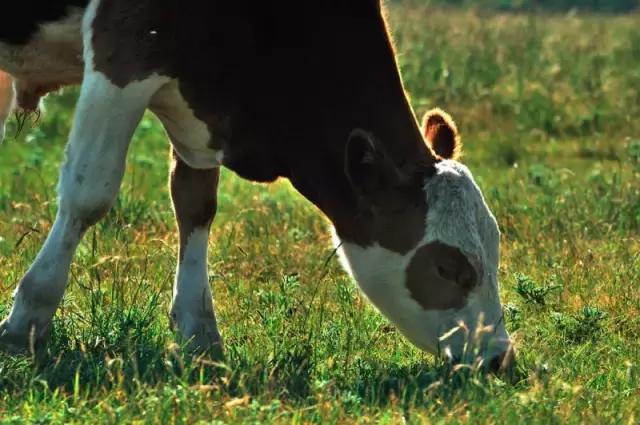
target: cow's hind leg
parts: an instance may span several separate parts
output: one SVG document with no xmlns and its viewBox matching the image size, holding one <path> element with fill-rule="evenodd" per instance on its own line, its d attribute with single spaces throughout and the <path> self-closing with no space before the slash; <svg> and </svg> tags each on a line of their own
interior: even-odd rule
<svg viewBox="0 0 640 425">
<path fill-rule="evenodd" d="M 8 317 L 0 325 L 0 347 L 10 351 L 23 350 L 36 346 L 46 336 L 53 316 L 65 291 L 71 261 L 84 232 L 107 212 L 118 193 L 125 168 L 125 160 L 131 137 L 152 95 L 165 81 L 157 77 L 131 83 L 123 88 L 111 84 L 101 73 L 86 71 L 82 86 L 74 123 L 67 148 L 65 162 L 61 170 L 58 189 L 59 195 L 59 205 L 57 215 L 50 233 L 32 265 L 22 279 L 14 295 L 14 304 Z"/>
<path fill-rule="evenodd" d="M 179 231 L 180 246 L 178 256 L 178 264 L 175 281 L 171 311 L 171 319 L 180 337 L 190 349 L 200 352 L 208 352 L 217 357 L 222 356 L 222 342 L 217 326 L 208 278 L 207 255 L 209 229 L 215 215 L 217 206 L 217 188 L 219 176 L 219 168 L 200 170 L 189 167 L 174 151 L 170 182 L 171 194 Z"/>
</svg>

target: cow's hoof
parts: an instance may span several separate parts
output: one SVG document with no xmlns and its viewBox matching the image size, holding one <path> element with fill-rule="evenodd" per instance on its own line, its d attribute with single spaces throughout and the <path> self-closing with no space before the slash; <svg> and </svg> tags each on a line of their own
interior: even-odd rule
<svg viewBox="0 0 640 425">
<path fill-rule="evenodd" d="M 188 351 L 194 355 L 209 358 L 213 360 L 222 361 L 224 358 L 222 339 L 216 327 L 212 329 L 210 323 L 202 323 L 200 328 L 189 336 L 185 335 L 179 335 L 179 339 Z"/>
<path fill-rule="evenodd" d="M 222 339 L 216 328 L 215 332 L 210 330 L 203 330 L 203 331 L 193 335 L 188 341 L 187 347 L 190 352 L 197 356 L 200 356 L 208 358 L 212 360 L 220 361 L 224 360 L 224 352 Z"/>
<path fill-rule="evenodd" d="M 216 360 L 223 360 L 223 344 L 221 336 L 218 330 L 216 320 L 214 314 L 203 314 L 199 317 L 193 317 L 189 315 L 181 318 L 172 312 L 172 325 L 177 331 L 177 335 L 178 343 L 188 351 L 199 356 L 204 356 Z"/>
<path fill-rule="evenodd" d="M 6 318 L 0 324 L 0 351 L 13 355 L 28 355 L 38 357 L 43 353 L 52 331 L 52 323 L 38 330 L 35 326 L 29 326 L 21 331 L 15 329 Z"/>
</svg>

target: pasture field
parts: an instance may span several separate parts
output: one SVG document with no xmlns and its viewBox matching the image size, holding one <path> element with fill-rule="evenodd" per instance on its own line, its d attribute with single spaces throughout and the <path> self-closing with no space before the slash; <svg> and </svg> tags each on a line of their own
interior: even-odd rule
<svg viewBox="0 0 640 425">
<path fill-rule="evenodd" d="M 135 136 L 121 195 L 110 214 L 86 235 L 71 271 L 70 287 L 56 318 L 48 358 L 40 362 L 0 354 L 0 423 L 324 423 L 608 423 L 637 424 L 640 417 L 640 16 L 499 15 L 393 4 L 389 12 L 406 87 L 419 114 L 436 105 L 453 113 L 465 141 L 464 162 L 472 169 L 502 229 L 500 281 L 508 328 L 516 341 L 519 364 L 512 377 L 485 376 L 469 368 L 454 370 L 412 347 L 367 303 L 333 257 L 327 221 L 285 181 L 267 186 L 250 184 L 224 171 L 219 196 L 219 209 L 210 240 L 210 282 L 214 286 L 219 324 L 226 343 L 225 365 L 190 359 L 174 345 L 167 318 L 176 254 L 176 233 L 167 190 L 168 145 L 155 118 L 146 116 Z M 45 100 L 46 109 L 37 125 L 28 122 L 19 136 L 0 147 L 0 317 L 8 313 L 13 289 L 35 255 L 54 219 L 56 181 L 77 92 L 69 90 Z M 7 134 L 17 134 L 14 120 Z"/>
</svg>

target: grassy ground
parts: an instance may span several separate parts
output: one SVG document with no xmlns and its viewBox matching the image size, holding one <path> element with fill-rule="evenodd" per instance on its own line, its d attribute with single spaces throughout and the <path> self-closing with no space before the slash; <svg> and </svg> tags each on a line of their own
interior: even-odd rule
<svg viewBox="0 0 640 425">
<path fill-rule="evenodd" d="M 465 161 L 473 170 L 503 230 L 500 277 L 508 324 L 519 350 L 519 373 L 514 381 L 462 371 L 452 372 L 433 358 L 414 349 L 367 304 L 332 256 L 326 221 L 284 181 L 268 186 L 250 184 L 224 172 L 218 214 L 211 239 L 210 279 L 215 288 L 219 321 L 226 343 L 227 365 L 219 367 L 185 358 L 173 344 L 167 318 L 176 249 L 176 236 L 166 185 L 168 147 L 155 119 L 146 117 L 135 138 L 121 196 L 108 217 L 87 234 L 72 268 L 69 289 L 56 319 L 49 360 L 37 366 L 29 359 L 0 356 L 0 423 L 192 423 L 196 422 L 437 423 L 639 423 L 640 415 L 640 63 L 640 17 L 491 16 L 395 6 L 390 12 L 406 86 L 419 113 L 436 104 L 454 113 L 466 141 Z M 0 317 L 8 313 L 11 291 L 36 254 L 55 215 L 55 182 L 71 117 L 75 92 L 49 97 L 41 122 L 0 148 Z"/>
</svg>

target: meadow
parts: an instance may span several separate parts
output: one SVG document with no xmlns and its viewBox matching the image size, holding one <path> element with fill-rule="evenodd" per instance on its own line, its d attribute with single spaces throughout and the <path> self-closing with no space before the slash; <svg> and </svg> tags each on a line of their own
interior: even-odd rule
<svg viewBox="0 0 640 425">
<path fill-rule="evenodd" d="M 368 304 L 334 257 L 326 220 L 284 180 L 271 185 L 251 184 L 224 170 L 219 195 L 219 208 L 210 240 L 210 277 L 227 354 L 224 365 L 190 358 L 174 342 L 167 315 L 176 260 L 176 232 L 167 189 L 168 145 L 158 121 L 147 114 L 136 133 L 121 194 L 109 215 L 87 234 L 72 267 L 69 288 L 56 318 L 46 360 L 0 355 L 0 424 L 109 423 L 527 423 L 639 423 L 640 408 L 640 15 L 518 15 L 392 4 L 389 15 L 406 88 L 419 115 L 435 105 L 448 110 L 459 124 L 465 145 L 463 161 L 471 168 L 502 230 L 500 280 L 507 325 L 518 349 L 518 366 L 511 376 L 485 375 L 471 368 L 454 369 L 411 346 Z M 0 148 L 0 318 L 7 315 L 14 287 L 35 256 L 54 220 L 56 181 L 78 91 L 71 89 L 45 99 L 45 110 L 37 123 L 27 122 L 19 135 L 15 119 L 7 130 L 10 137 Z"/>
</svg>

